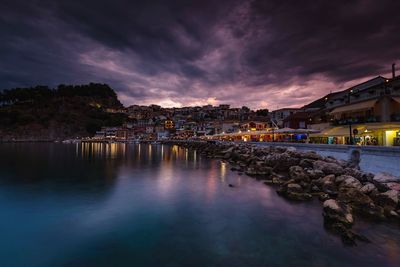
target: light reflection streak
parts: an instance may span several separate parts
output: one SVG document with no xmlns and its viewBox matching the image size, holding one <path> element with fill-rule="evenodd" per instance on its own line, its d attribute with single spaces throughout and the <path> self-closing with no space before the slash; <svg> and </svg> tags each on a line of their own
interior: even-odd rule
<svg viewBox="0 0 400 267">
<path fill-rule="evenodd" d="M 76 156 L 84 158 L 104 158 L 102 157 L 114 159 L 120 157 L 125 157 L 126 153 L 126 144 L 118 143 L 114 143 L 110 144 L 106 143 L 83 143 L 79 144 L 76 144 Z M 79 148 L 80 145 L 80 150 Z"/>
<path fill-rule="evenodd" d="M 221 178 L 222 182 L 225 182 L 226 172 L 226 163 L 221 161 L 220 166 L 220 170 Z"/>
</svg>

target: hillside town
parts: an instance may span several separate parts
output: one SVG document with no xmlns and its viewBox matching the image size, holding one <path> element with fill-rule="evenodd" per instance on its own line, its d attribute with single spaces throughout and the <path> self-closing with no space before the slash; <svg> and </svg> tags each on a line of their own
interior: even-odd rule
<svg viewBox="0 0 400 267">
<path fill-rule="evenodd" d="M 400 76 L 395 76 L 395 67 L 393 63 L 391 79 L 379 76 L 341 91 L 334 90 L 325 96 L 301 107 L 295 108 L 282 108 L 275 110 L 262 109 L 254 111 L 245 106 L 238 108 L 225 104 L 214 106 L 210 105 L 178 108 L 166 108 L 156 105 L 145 106 L 133 105 L 126 108 L 108 109 L 108 113 L 121 113 L 127 115 L 130 120 L 119 127 L 104 127 L 90 140 L 103 141 L 152 141 L 170 139 L 176 140 L 185 139 L 206 139 L 236 141 L 269 142 L 302 142 L 324 144 L 342 144 L 392 146 L 400 146 Z"/>
</svg>

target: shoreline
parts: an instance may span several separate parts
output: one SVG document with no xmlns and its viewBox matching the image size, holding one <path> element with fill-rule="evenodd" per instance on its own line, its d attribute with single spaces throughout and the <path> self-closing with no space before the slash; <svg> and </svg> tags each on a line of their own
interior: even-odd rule
<svg viewBox="0 0 400 267">
<path fill-rule="evenodd" d="M 387 174 L 374 174 L 362 171 L 350 161 L 338 160 L 330 156 L 324 157 L 313 151 L 306 151 L 287 146 L 272 146 L 247 143 L 224 143 L 200 141 L 163 141 L 163 144 L 175 145 L 198 151 L 201 155 L 211 158 L 222 160 L 230 164 L 230 169 L 258 180 L 266 185 L 275 187 L 278 195 L 292 201 L 307 201 L 318 198 L 323 206 L 324 227 L 342 238 L 343 244 L 356 245 L 357 241 L 370 242 L 361 233 L 357 233 L 352 230 L 356 216 L 376 221 L 388 221 L 400 223 L 400 205 L 399 201 L 400 183 L 397 177 Z"/>
</svg>

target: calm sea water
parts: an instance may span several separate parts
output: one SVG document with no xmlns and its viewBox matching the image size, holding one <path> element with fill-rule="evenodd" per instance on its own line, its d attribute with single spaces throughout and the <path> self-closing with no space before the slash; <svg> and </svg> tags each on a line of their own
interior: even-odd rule
<svg viewBox="0 0 400 267">
<path fill-rule="evenodd" d="M 162 145 L 86 144 L 1 144 L 0 152 L 0 266 L 335 266 L 400 266 L 400 226 L 368 223 L 358 220 L 357 229 L 368 236 L 373 242 L 355 247 L 344 247 L 339 239 L 324 230 L 320 204 L 316 201 L 305 203 L 291 203 L 277 196 L 274 189 L 252 179 L 230 171 L 229 166 L 219 161 L 203 158 L 192 151 Z M 228 187 L 229 183 L 235 184 L 235 188 Z"/>
</svg>

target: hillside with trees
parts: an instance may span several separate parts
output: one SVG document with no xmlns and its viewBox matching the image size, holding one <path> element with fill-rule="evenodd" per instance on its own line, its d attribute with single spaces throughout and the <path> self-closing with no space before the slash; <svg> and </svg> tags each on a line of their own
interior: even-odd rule
<svg viewBox="0 0 400 267">
<path fill-rule="evenodd" d="M 103 126 L 117 126 L 123 124 L 127 119 L 126 115 L 118 112 L 123 106 L 118 99 L 116 93 L 108 85 L 104 84 L 91 83 L 86 85 L 60 85 L 56 88 L 50 88 L 46 86 L 39 86 L 28 88 L 17 88 L 0 91 L 0 140 L 4 141 L 17 140 L 61 140 L 69 138 L 91 136 Z"/>
</svg>

